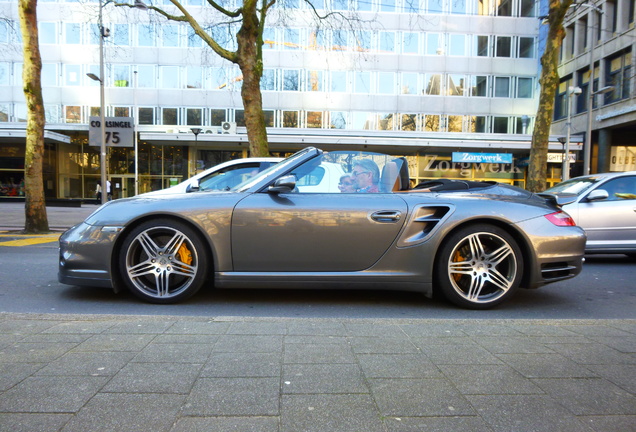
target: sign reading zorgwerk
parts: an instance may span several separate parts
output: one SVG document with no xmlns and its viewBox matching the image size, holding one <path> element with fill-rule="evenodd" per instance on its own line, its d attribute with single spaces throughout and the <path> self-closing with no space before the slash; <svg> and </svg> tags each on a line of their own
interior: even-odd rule
<svg viewBox="0 0 636 432">
<path fill-rule="evenodd" d="M 113 147 L 133 147 L 134 122 L 132 117 L 105 117 L 105 145 Z M 89 120 L 89 146 L 101 146 L 101 122 L 100 117 L 91 116 Z"/>
<path fill-rule="evenodd" d="M 452 152 L 452 162 L 457 163 L 498 163 L 511 164 L 513 161 L 513 155 L 508 153 L 503 154 L 499 153 L 480 153 L 458 152 Z"/>
</svg>

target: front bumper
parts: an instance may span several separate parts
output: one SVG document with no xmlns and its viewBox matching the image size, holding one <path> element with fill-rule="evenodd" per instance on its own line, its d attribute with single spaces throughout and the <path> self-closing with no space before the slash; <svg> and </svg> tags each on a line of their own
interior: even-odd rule
<svg viewBox="0 0 636 432">
<path fill-rule="evenodd" d="M 58 278 L 59 282 L 70 285 L 105 287 L 114 288 L 113 275 L 113 249 L 119 230 L 115 229 L 105 229 L 101 226 L 90 225 L 83 222 L 71 228 L 60 236 L 59 246 Z"/>
</svg>

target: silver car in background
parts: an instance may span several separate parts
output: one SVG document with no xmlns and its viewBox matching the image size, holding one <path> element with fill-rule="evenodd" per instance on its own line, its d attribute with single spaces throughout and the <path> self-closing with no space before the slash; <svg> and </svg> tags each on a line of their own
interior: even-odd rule
<svg viewBox="0 0 636 432">
<path fill-rule="evenodd" d="M 623 253 L 636 258 L 636 171 L 595 174 L 573 178 L 546 190 L 543 194 L 550 194 L 556 196 L 564 196 L 571 195 L 575 201 L 561 206 L 587 233 L 586 253 Z"/>
</svg>

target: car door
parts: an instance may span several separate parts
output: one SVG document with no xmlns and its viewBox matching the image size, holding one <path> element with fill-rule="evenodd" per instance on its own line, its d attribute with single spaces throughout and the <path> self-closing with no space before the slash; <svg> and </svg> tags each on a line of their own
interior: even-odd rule
<svg viewBox="0 0 636 432">
<path fill-rule="evenodd" d="M 627 176 L 613 179 L 603 183 L 594 189 L 602 189 L 608 191 L 608 198 L 603 200 L 588 201 L 584 198 L 579 202 L 577 212 L 579 225 L 584 228 L 588 237 L 588 247 L 592 248 L 636 246 L 636 176 Z"/>
<path fill-rule="evenodd" d="M 232 221 L 232 252 L 234 271 L 289 272 L 346 272 L 363 270 L 372 266 L 387 250 L 395 240 L 407 217 L 407 206 L 403 199 L 392 193 L 367 194 L 311 193 L 294 193 L 278 194 L 263 192 L 251 195 L 239 202 L 235 208 Z"/>
</svg>

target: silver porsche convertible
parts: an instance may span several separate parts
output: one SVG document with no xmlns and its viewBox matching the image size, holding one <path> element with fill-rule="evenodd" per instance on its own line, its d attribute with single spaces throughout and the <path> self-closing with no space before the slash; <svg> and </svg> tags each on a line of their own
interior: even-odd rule
<svg viewBox="0 0 636 432">
<path fill-rule="evenodd" d="M 407 160 L 381 154 L 356 151 L 325 152 L 308 147 L 228 190 L 144 196 L 107 202 L 84 221 L 64 233 L 60 238 L 59 281 L 66 284 L 111 287 L 117 292 L 126 288 L 143 300 L 155 303 L 174 303 L 190 297 L 202 288 L 300 288 L 391 289 L 417 291 L 429 295 L 436 290 L 458 306 L 475 309 L 491 308 L 510 297 L 519 288 L 532 288 L 574 277 L 581 271 L 586 238 L 583 230 L 557 206 L 557 197 L 541 197 L 515 187 L 494 183 L 436 182 L 410 187 Z M 319 185 L 337 183 L 338 191 Z"/>
</svg>

